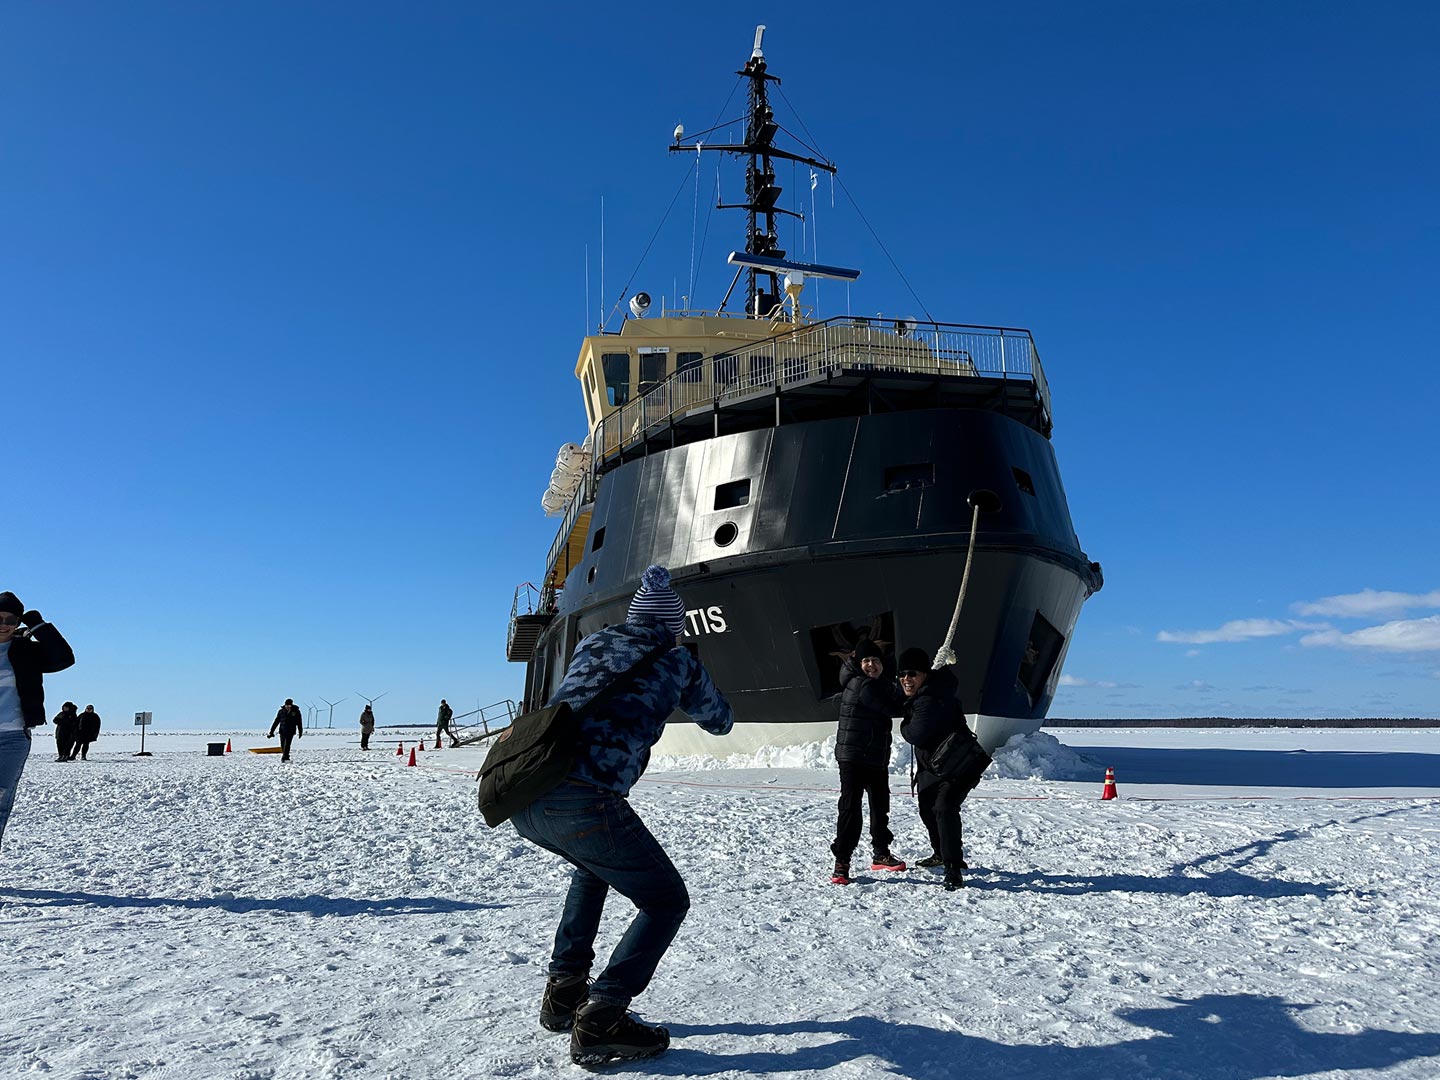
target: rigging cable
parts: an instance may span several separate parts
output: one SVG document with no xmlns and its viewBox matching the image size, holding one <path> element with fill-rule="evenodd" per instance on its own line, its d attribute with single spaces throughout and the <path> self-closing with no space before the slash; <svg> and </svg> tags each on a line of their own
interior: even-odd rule
<svg viewBox="0 0 1440 1080">
<path fill-rule="evenodd" d="M 669 204 L 656 229 L 612 308 L 605 318 L 601 325 L 602 334 L 609 320 L 620 306 L 630 286 L 658 236 L 684 187 L 688 184 L 691 172 L 687 171 Z M 691 170 L 695 169 L 696 165 L 692 163 Z"/>
<path fill-rule="evenodd" d="M 832 197 L 832 209 L 834 185 L 838 182 L 842 190 L 893 268 L 920 307 L 925 310 L 928 321 L 934 321 L 927 307 L 918 295 L 906 276 L 901 270 L 860 208 L 858 203 L 834 171 L 831 175 Z M 809 131 L 798 111 L 790 101 L 777 81 L 776 89 L 813 145 L 808 145 L 816 154 L 829 160 L 818 147 L 818 142 Z M 793 132 L 786 132 L 803 143 Z M 849 291 L 847 285 L 847 299 Z"/>
</svg>

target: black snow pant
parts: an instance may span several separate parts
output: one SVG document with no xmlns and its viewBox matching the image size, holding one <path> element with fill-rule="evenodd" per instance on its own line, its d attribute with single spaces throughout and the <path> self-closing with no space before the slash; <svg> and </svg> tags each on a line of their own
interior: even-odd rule
<svg viewBox="0 0 1440 1080">
<path fill-rule="evenodd" d="M 888 769 L 882 766 L 873 766 L 858 762 L 839 762 L 841 790 L 838 806 L 837 830 L 832 852 L 837 859 L 848 862 L 859 841 L 862 830 L 861 797 L 868 797 L 870 813 L 870 832 L 874 854 L 888 854 L 893 837 L 888 825 L 890 796 Z"/>
<path fill-rule="evenodd" d="M 958 866 L 963 861 L 961 804 L 970 791 L 957 783 L 940 780 L 922 773 L 922 780 L 917 793 L 919 814 L 928 832 L 933 851 L 939 855 L 947 866 Z"/>
<path fill-rule="evenodd" d="M 363 750 L 368 750 L 369 746 L 368 745 L 371 734 L 371 732 L 366 730 L 362 730 L 360 748 Z"/>
<path fill-rule="evenodd" d="M 291 745 L 294 737 L 294 731 L 287 733 L 282 729 L 279 736 L 282 753 L 282 761 L 287 762 L 290 760 Z"/>
<path fill-rule="evenodd" d="M 76 744 L 76 738 L 72 735 L 63 734 L 57 731 L 56 735 L 57 753 L 57 761 L 64 761 L 68 760 L 74 751 Z"/>
</svg>

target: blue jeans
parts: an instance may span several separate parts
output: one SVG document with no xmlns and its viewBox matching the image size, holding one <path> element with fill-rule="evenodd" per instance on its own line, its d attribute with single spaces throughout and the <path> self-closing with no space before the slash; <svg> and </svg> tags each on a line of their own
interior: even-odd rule
<svg viewBox="0 0 1440 1080">
<path fill-rule="evenodd" d="M 590 999 L 625 1006 L 646 988 L 690 908 L 688 890 L 672 862 L 624 797 L 577 781 L 567 781 L 511 818 L 521 836 L 573 864 L 574 870 L 556 935 L 549 976 L 588 975 L 595 955 L 593 948 L 608 890 L 613 888 L 639 909 L 590 990 Z"/>
<path fill-rule="evenodd" d="M 2 840 L 13 806 L 17 786 L 31 749 L 31 736 L 29 731 L 7 731 L 0 732 L 0 840 Z"/>
</svg>

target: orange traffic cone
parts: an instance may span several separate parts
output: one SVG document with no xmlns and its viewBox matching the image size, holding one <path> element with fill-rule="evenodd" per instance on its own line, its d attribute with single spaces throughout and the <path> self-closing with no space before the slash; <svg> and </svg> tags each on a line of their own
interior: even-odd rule
<svg viewBox="0 0 1440 1080">
<path fill-rule="evenodd" d="M 1101 798 L 1102 801 L 1113 800 L 1118 798 L 1118 792 L 1115 781 L 1113 767 L 1107 767 L 1104 782 Z"/>
<path fill-rule="evenodd" d="M 417 742 L 415 749 L 419 751 L 423 751 L 425 749 L 423 741 L 423 738 Z"/>
<path fill-rule="evenodd" d="M 231 753 L 232 751 L 231 741 L 228 737 L 225 749 L 225 753 Z"/>
<path fill-rule="evenodd" d="M 409 756 L 408 767 L 414 767 L 417 765 L 416 754 L 416 749 L 412 748 Z"/>
<path fill-rule="evenodd" d="M 403 756 L 404 752 L 403 747 L 403 739 L 397 746 L 396 756 Z"/>
</svg>

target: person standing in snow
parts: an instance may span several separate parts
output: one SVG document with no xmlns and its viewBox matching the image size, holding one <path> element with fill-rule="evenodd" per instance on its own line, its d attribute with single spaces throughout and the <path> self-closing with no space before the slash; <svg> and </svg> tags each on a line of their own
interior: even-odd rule
<svg viewBox="0 0 1440 1080">
<path fill-rule="evenodd" d="M 75 663 L 73 651 L 62 635 L 35 610 L 26 610 L 13 592 L 0 592 L 0 842 L 3 837 L 12 810 L 19 781 L 30 752 L 32 741 L 31 729 L 46 723 L 44 700 L 43 675 L 64 670 Z"/>
<path fill-rule="evenodd" d="M 565 781 L 511 818 L 520 836 L 568 861 L 574 868 L 555 942 L 538 1019 L 551 1031 L 571 1030 L 571 1058 L 579 1064 L 655 1056 L 669 1048 L 668 1030 L 641 1023 L 627 1011 L 630 1002 L 646 988 L 689 910 L 689 896 L 678 870 L 628 802 L 627 794 L 642 774 L 669 715 L 678 707 L 712 735 L 728 734 L 734 721 L 731 708 L 695 655 L 680 645 L 687 611 L 664 566 L 647 567 L 624 622 L 592 633 L 579 644 L 550 704 L 564 702 L 581 714 L 575 767 Z M 603 906 L 612 888 L 639 909 L 602 972 L 587 988 Z M 613 692 L 592 715 L 585 707 L 607 689 Z"/>
<path fill-rule="evenodd" d="M 367 703 L 360 716 L 361 750 L 369 750 L 369 740 L 375 729 L 375 719 L 371 705 Z"/>
<path fill-rule="evenodd" d="M 916 863 L 923 867 L 944 866 L 944 887 L 949 892 L 963 887 L 963 861 L 961 804 L 970 791 L 961 784 L 944 779 L 929 768 L 929 756 L 949 734 L 958 733 L 973 739 L 958 696 L 958 682 L 948 667 L 932 671 L 930 657 L 922 648 L 909 648 L 899 656 L 899 683 L 907 699 L 900 734 L 915 747 L 916 778 L 918 809 L 932 844 L 932 855 Z"/>
<path fill-rule="evenodd" d="M 292 741 L 297 735 L 303 738 L 303 726 L 301 712 L 291 699 L 286 699 L 272 724 L 268 737 L 275 737 L 278 728 L 282 752 L 282 762 L 289 762 Z"/>
<path fill-rule="evenodd" d="M 442 699 L 439 706 L 437 717 L 436 742 L 439 743 L 443 735 L 449 735 L 452 747 L 459 746 L 459 742 L 451 731 L 451 721 L 454 713 L 446 701 Z"/>
<path fill-rule="evenodd" d="M 835 861 L 831 881 L 836 884 L 849 884 L 851 856 L 860 839 L 862 827 L 861 800 L 868 797 L 873 870 L 904 871 L 907 865 L 889 851 L 894 838 L 889 828 L 889 766 L 892 744 L 892 719 L 903 711 L 905 699 L 894 680 L 884 677 L 882 651 L 868 638 L 863 638 L 843 664 L 839 678 L 843 689 L 838 722 L 835 755 L 839 769 L 841 788 L 835 841 L 830 845 Z"/>
<path fill-rule="evenodd" d="M 98 740 L 101 728 L 101 717 L 95 710 L 94 706 L 90 703 L 79 716 L 78 741 L 76 748 L 72 751 L 70 760 L 74 761 L 77 751 L 81 760 L 88 760 L 88 751 L 91 745 Z"/>
<path fill-rule="evenodd" d="M 79 715 L 75 703 L 67 701 L 62 706 L 61 710 L 54 719 L 57 754 L 56 760 L 62 762 L 72 760 L 72 755 L 78 739 L 79 729 Z"/>
</svg>

